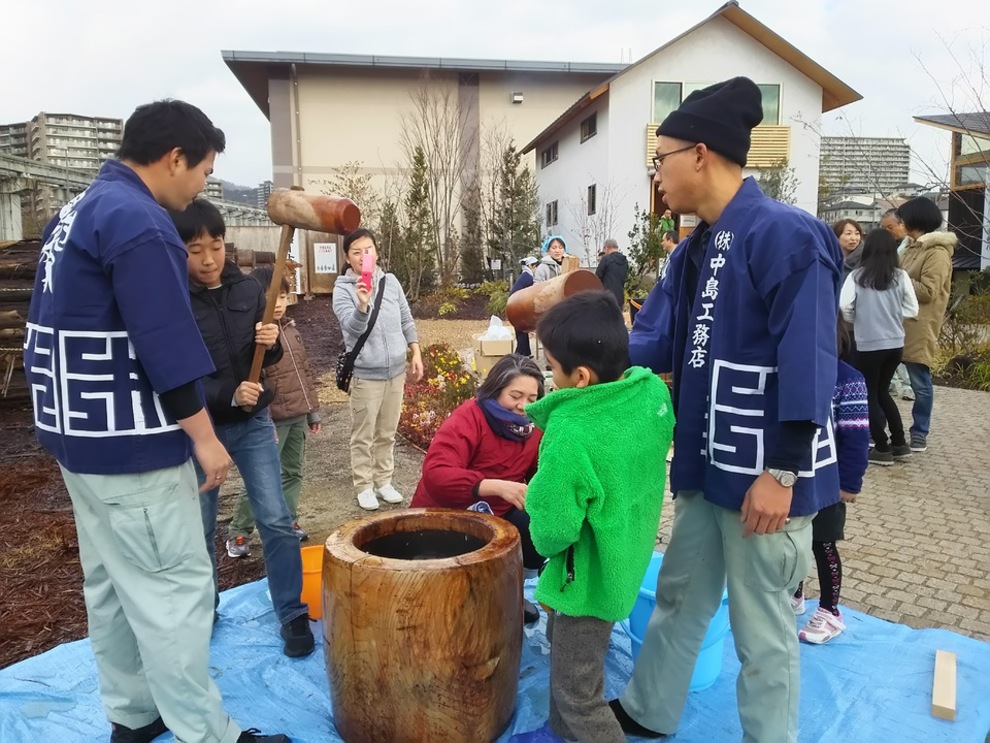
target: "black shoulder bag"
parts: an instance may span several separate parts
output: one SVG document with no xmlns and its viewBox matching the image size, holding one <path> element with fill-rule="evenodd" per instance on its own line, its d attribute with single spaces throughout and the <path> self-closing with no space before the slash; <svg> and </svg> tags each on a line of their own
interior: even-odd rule
<svg viewBox="0 0 990 743">
<path fill-rule="evenodd" d="M 379 284 L 378 291 L 370 318 L 366 329 L 358 339 L 351 351 L 344 351 L 339 354 L 336 367 L 336 384 L 339 390 L 349 394 L 355 361 L 362 348 L 373 329 L 379 314 L 381 305 L 385 292 L 385 285 L 387 276 L 383 276 Z"/>
</svg>

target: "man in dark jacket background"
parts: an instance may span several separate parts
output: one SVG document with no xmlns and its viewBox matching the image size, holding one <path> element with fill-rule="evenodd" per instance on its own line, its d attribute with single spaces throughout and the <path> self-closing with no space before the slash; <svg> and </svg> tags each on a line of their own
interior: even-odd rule
<svg viewBox="0 0 990 743">
<path fill-rule="evenodd" d="M 605 255 L 597 267 L 596 274 L 601 281 L 605 290 L 613 294 L 620 308 L 624 306 L 624 287 L 628 274 L 629 269 L 627 257 L 619 251 L 616 240 L 609 238 L 604 243 L 603 247 Z"/>
</svg>

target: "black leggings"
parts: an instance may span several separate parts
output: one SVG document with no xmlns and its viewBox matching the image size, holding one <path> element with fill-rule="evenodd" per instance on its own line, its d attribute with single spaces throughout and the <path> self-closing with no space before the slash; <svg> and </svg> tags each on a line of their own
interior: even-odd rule
<svg viewBox="0 0 990 743">
<path fill-rule="evenodd" d="M 838 616 L 838 607 L 840 599 L 842 579 L 842 567 L 836 542 L 828 542 L 812 541 L 812 548 L 816 563 L 820 589 L 820 607 Z M 795 593 L 795 597 L 803 596 L 804 583 L 802 580 Z"/>
<path fill-rule="evenodd" d="M 513 507 L 501 517 L 513 524 L 520 534 L 524 568 L 534 570 L 539 569 L 546 559 L 538 553 L 533 544 L 529 529 L 530 519 L 528 513 Z"/>
<path fill-rule="evenodd" d="M 864 376 L 868 393 L 870 433 L 877 451 L 884 452 L 890 451 L 891 446 L 903 446 L 907 443 L 900 413 L 889 391 L 890 384 L 902 357 L 903 347 L 888 350 L 872 351 L 857 351 L 856 364 Z M 890 440 L 887 435 L 888 426 L 890 431 Z"/>
</svg>

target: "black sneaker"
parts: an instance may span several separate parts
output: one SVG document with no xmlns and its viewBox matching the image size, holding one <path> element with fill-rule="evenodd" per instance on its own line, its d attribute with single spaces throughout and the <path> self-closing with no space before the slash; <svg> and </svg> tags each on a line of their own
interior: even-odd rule
<svg viewBox="0 0 990 743">
<path fill-rule="evenodd" d="M 539 621 L 539 611 L 535 604 L 525 599 L 523 601 L 523 613 L 524 625 L 530 625 Z"/>
<path fill-rule="evenodd" d="M 622 706 L 620 700 L 617 698 L 612 700 L 608 703 L 615 717 L 624 733 L 633 736 L 650 739 L 659 739 L 668 737 L 666 734 L 654 731 L 644 727 L 631 718 Z"/>
<path fill-rule="evenodd" d="M 287 736 L 283 734 L 264 735 L 256 728 L 251 728 L 242 732 L 238 738 L 236 743 L 291 743 L 291 739 Z"/>
<path fill-rule="evenodd" d="M 928 436 L 916 433 L 911 433 L 910 450 L 913 452 L 922 453 L 927 451 L 927 437 Z"/>
<path fill-rule="evenodd" d="M 161 717 L 147 725 L 136 729 L 132 729 L 117 723 L 111 723 L 112 730 L 110 739 L 111 743 L 150 743 L 156 738 L 168 732 L 169 731 Z"/>
<path fill-rule="evenodd" d="M 868 463 L 881 466 L 892 466 L 894 462 L 894 457 L 892 451 L 879 451 L 874 447 L 869 448 Z"/>
<path fill-rule="evenodd" d="M 290 621 L 281 627 L 280 632 L 281 636 L 285 642 L 283 651 L 286 656 L 295 658 L 306 656 L 313 652 L 315 645 L 314 637 L 310 627 L 308 615 L 304 614 Z"/>
<path fill-rule="evenodd" d="M 909 445 L 905 444 L 901 445 L 894 445 L 892 448 L 892 453 L 894 461 L 903 461 L 908 459 L 912 456 L 912 451 Z"/>
</svg>

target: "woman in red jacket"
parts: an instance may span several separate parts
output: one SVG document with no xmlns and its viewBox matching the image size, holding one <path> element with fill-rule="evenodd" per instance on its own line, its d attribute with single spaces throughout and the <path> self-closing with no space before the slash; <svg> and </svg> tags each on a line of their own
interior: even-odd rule
<svg viewBox="0 0 990 743">
<path fill-rule="evenodd" d="M 474 398 L 456 408 L 435 434 L 424 461 L 421 479 L 411 502 L 411 507 L 437 507 L 466 509 L 484 501 L 493 513 L 515 525 L 521 536 L 524 566 L 528 570 L 537 570 L 545 559 L 536 552 L 529 534 L 529 515 L 524 511 L 527 483 L 536 470 L 540 433 L 524 415 L 524 406 L 544 396 L 543 376 L 533 360 L 513 353 L 496 362 Z"/>
</svg>

